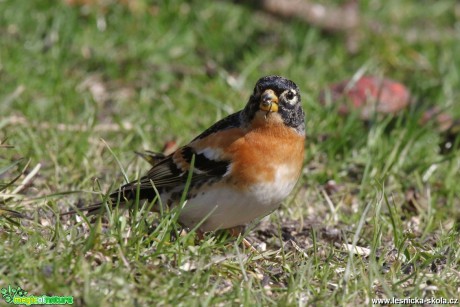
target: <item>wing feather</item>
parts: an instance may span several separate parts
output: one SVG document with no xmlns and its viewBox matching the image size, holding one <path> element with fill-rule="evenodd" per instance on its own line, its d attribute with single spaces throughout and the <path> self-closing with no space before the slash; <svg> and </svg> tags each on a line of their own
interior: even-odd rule
<svg viewBox="0 0 460 307">
<path fill-rule="evenodd" d="M 185 186 L 192 161 L 193 155 L 195 158 L 191 186 L 207 180 L 226 176 L 231 165 L 231 161 L 227 159 L 223 159 L 215 149 L 211 148 L 200 149 L 199 153 L 193 146 L 184 146 L 172 154 L 154 161 L 153 166 L 146 174 L 138 180 L 127 183 L 109 195 L 109 197 L 115 205 L 119 196 L 121 200 L 131 200 L 136 198 L 137 191 L 139 188 L 139 199 L 145 199 L 152 200 L 157 196 L 152 184 L 152 182 L 160 193 Z M 216 123 L 192 140 L 191 144 L 202 141 L 206 141 L 206 138 L 216 133 L 230 129 L 239 127 L 240 123 L 241 111 L 226 117 Z M 103 203 L 98 203 L 79 210 L 91 213 L 98 212 Z M 72 214 L 77 211 L 72 210 L 63 214 Z"/>
</svg>

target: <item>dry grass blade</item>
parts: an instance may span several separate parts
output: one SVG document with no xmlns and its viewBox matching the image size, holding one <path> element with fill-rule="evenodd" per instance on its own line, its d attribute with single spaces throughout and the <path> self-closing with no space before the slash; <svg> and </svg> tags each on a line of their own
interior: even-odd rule
<svg viewBox="0 0 460 307">
<path fill-rule="evenodd" d="M 30 182 L 31 178 L 35 175 L 38 170 L 34 172 L 34 171 L 28 174 L 21 184 L 20 184 L 9 193 L 9 188 L 13 187 L 14 185 L 23 175 L 28 166 L 30 161 L 29 161 L 20 173 L 6 183 L 0 186 L 0 203 L 5 204 L 9 201 L 15 198 L 22 197 L 18 193 Z M 0 207 L 0 217 L 13 218 L 28 218 L 27 216 L 16 211 L 4 207 Z M 18 165 L 23 159 L 19 159 L 8 165 L 0 169 L 0 175 L 4 175 L 8 173 L 12 169 Z"/>
<path fill-rule="evenodd" d="M 31 182 L 32 180 L 37 174 L 41 167 L 40 163 L 35 166 L 30 173 L 27 174 L 20 184 L 16 187 L 10 192 L 8 192 L 6 188 L 7 188 L 13 185 L 19 178 L 25 174 L 25 170 L 26 170 L 30 162 L 31 161 L 29 161 L 24 168 L 22 172 L 11 181 L 7 184 L 7 186 L 1 191 L 5 191 L 5 193 L 2 193 L 3 198 L 2 200 L 3 204 L 12 199 L 22 197 L 22 196 L 18 194 L 25 189 Z"/>
</svg>

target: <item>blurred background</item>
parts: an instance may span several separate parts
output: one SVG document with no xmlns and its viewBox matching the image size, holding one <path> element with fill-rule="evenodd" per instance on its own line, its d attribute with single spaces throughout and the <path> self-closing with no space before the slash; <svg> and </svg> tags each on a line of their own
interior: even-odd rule
<svg viewBox="0 0 460 307">
<path fill-rule="evenodd" d="M 99 138 L 104 138 L 125 161 L 132 156 L 131 150 L 153 149 L 160 150 L 167 141 L 185 142 L 217 120 L 243 107 L 257 79 L 267 74 L 280 74 L 295 81 L 300 86 L 307 116 L 308 160 L 323 155 L 329 160 L 339 154 L 349 158 L 350 149 L 366 147 L 368 127 L 357 122 L 355 117 L 347 120 L 336 116 L 345 100 L 332 101 L 329 89 L 339 82 L 355 82 L 364 75 L 393 79 L 402 84 L 404 93 L 395 93 L 392 99 L 407 101 L 406 94 L 410 92 L 409 122 L 417 122 L 425 110 L 433 106 L 455 117 L 459 115 L 458 101 L 459 85 L 459 29 L 460 7 L 456 1 L 294 1 L 157 1 L 73 0 L 51 1 L 15 1 L 1 0 L 0 5 L 0 87 L 1 137 L 14 143 L 16 156 L 28 157 L 45 165 L 47 170 L 58 167 L 46 182 L 56 184 L 67 181 L 67 176 L 74 176 L 69 188 L 87 186 L 85 180 L 99 174 L 112 158 L 98 154 L 106 147 Z M 438 134 L 429 132 L 419 144 L 433 154 L 437 153 Z M 331 176 L 325 169 L 320 175 L 322 182 Z M 362 96 L 367 94 L 367 84 L 360 89 Z"/>
<path fill-rule="evenodd" d="M 309 135 L 329 130 L 327 120 L 322 119 L 324 112 L 318 101 L 320 91 L 332 83 L 348 79 L 361 73 L 393 78 L 404 83 L 419 102 L 438 106 L 457 114 L 459 56 L 458 29 L 460 10 L 457 1 L 292 1 L 148 1 L 74 0 L 52 1 L 3 1 L 1 5 L 0 61 L 2 136 L 14 136 L 22 153 L 40 159 L 54 151 L 58 158 L 75 165 L 86 155 L 72 154 L 75 148 L 64 145 L 76 137 L 80 145 L 78 151 L 86 152 L 89 146 L 86 134 L 58 134 L 56 127 L 80 131 L 76 125 L 83 125 L 88 134 L 96 126 L 104 138 L 112 139 L 109 134 L 118 129 L 136 131 L 125 135 L 118 146 L 158 148 L 165 139 L 179 138 L 184 142 L 212 122 L 242 107 L 258 77 L 269 74 L 279 74 L 294 80 L 301 87 L 309 124 Z M 27 128 L 41 130 L 30 143 L 27 137 Z"/>
</svg>

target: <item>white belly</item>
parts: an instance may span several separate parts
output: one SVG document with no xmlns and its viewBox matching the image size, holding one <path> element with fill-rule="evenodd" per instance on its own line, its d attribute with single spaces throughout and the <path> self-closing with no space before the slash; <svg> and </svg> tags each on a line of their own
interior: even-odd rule
<svg viewBox="0 0 460 307">
<path fill-rule="evenodd" d="M 244 190 L 237 189 L 228 185 L 222 185 L 218 183 L 203 194 L 198 193 L 196 197 L 188 200 L 179 217 L 180 222 L 189 227 L 192 227 L 204 221 L 199 228 L 203 231 L 213 231 L 219 229 L 226 229 L 247 224 L 257 218 L 262 217 L 270 213 L 277 208 L 280 204 L 289 194 L 296 184 L 297 178 L 286 175 L 286 168 L 280 168 L 277 172 L 274 181 L 270 183 L 260 184 Z M 291 180 L 286 180 L 287 177 L 292 178 Z"/>
</svg>

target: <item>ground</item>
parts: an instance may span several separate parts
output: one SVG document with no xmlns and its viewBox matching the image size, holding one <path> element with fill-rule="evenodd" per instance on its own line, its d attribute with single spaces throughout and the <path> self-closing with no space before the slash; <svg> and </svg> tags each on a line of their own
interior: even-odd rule
<svg viewBox="0 0 460 307">
<path fill-rule="evenodd" d="M 447 136 L 433 124 L 420 125 L 421 115 L 431 106 L 436 106 L 455 118 L 460 118 L 459 98 L 460 68 L 459 32 L 460 6 L 456 1 L 358 1 L 359 27 L 351 29 L 332 28 L 297 17 L 281 17 L 256 5 L 247 6 L 231 1 L 41 1 L 5 1 L 0 1 L 0 189 L 0 288 L 21 287 L 28 295 L 73 296 L 75 305 L 105 306 L 170 305 L 372 305 L 375 298 L 459 298 L 460 281 L 459 265 L 460 163 L 456 134 Z M 152 150 L 161 151 L 165 144 L 184 144 L 217 120 L 243 107 L 258 77 L 277 73 L 295 81 L 300 86 L 307 122 L 306 156 L 302 176 L 295 190 L 276 212 L 248 226 L 245 236 L 259 251 L 254 253 L 224 233 L 211 234 L 198 242 L 194 231 L 184 232 L 177 224 L 177 211 L 165 212 L 161 218 L 142 203 L 129 210 L 115 210 L 95 219 L 83 216 L 59 217 L 59 213 L 76 206 L 93 203 L 127 180 L 136 179 L 150 167 L 133 151 Z M 331 84 L 369 74 L 398 80 L 410 90 L 413 104 L 397 115 L 376 115 L 364 122 L 356 112 L 343 117 L 334 103 L 319 104 L 321 91 Z M 324 5 L 341 9 L 345 1 L 319 1 Z M 19 218 L 5 210 L 16 210 L 32 219 Z"/>
</svg>

